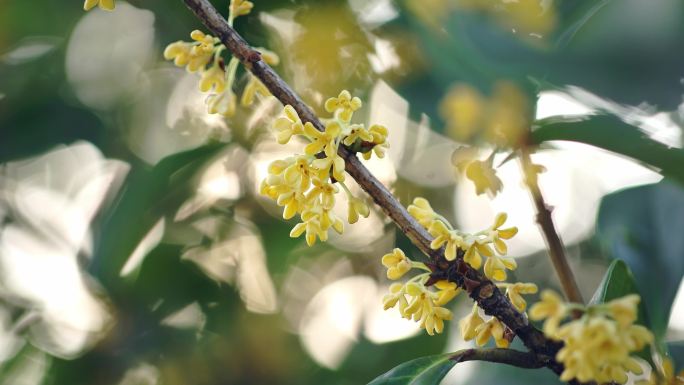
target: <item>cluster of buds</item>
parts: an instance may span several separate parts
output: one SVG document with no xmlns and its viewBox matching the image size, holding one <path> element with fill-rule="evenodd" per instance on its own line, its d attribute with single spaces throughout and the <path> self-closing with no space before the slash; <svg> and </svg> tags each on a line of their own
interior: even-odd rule
<svg viewBox="0 0 684 385">
<path fill-rule="evenodd" d="M 354 111 L 361 107 L 362 103 L 358 97 L 352 98 L 349 92 L 345 90 L 336 97 L 328 99 L 325 104 L 326 109 L 334 115 L 326 121 L 324 131 L 319 131 L 309 122 L 303 123 L 293 106 L 285 106 L 283 116 L 276 119 L 273 126 L 277 141 L 281 144 L 287 144 L 293 136 L 301 136 L 309 141 L 302 154 L 275 161 L 270 164 L 268 170 L 269 175 L 261 182 L 260 192 L 276 201 L 278 205 L 284 207 L 283 218 L 289 219 L 299 214 L 301 222 L 292 229 L 290 237 L 298 237 L 306 232 L 306 241 L 309 246 L 313 245 L 317 238 L 324 242 L 328 237 L 328 230 L 332 228 L 341 234 L 344 228 L 343 221 L 332 212 L 335 202 L 335 196 L 339 191 L 339 185 L 348 196 L 348 223 L 353 224 L 361 217 L 369 216 L 369 207 L 359 198 L 354 196 L 344 183 L 345 177 L 345 161 L 338 153 L 339 146 L 344 144 L 352 148 L 361 147 L 364 155 L 374 153 L 380 157 L 384 156 L 384 150 L 387 146 L 387 128 L 374 124 L 370 129 L 366 129 L 363 124 L 350 124 Z M 359 146 L 361 142 L 372 145 Z"/>
<path fill-rule="evenodd" d="M 533 305 L 530 310 L 530 318 L 534 320 L 545 320 L 543 330 L 548 337 L 565 342 L 555 358 L 564 365 L 565 369 L 560 378 L 562 382 L 576 379 L 581 382 L 616 383 L 623 384 L 627 382 L 627 372 L 641 374 L 643 370 L 638 361 L 630 355 L 640 351 L 653 340 L 653 334 L 643 326 L 634 324 L 637 319 L 637 307 L 641 297 L 633 294 L 604 303 L 587 306 L 565 303 L 555 292 L 546 290 L 541 295 L 541 301 Z M 582 312 L 582 316 L 562 324 L 561 323 L 571 312 Z"/>
<path fill-rule="evenodd" d="M 85 11 L 88 11 L 97 6 L 102 9 L 109 11 L 113 10 L 115 7 L 115 1 L 113 0 L 85 0 L 84 5 L 83 7 Z"/>
<path fill-rule="evenodd" d="M 175 66 L 185 67 L 188 72 L 200 74 L 199 88 L 201 92 L 209 93 L 206 102 L 209 114 L 220 114 L 227 117 L 231 117 L 236 113 L 237 99 L 233 89 L 237 69 L 240 61 L 235 57 L 231 58 L 227 66 L 222 54 L 226 49 L 219 39 L 195 29 L 191 34 L 192 42 L 178 41 L 167 46 L 164 52 L 165 59 L 174 61 Z M 247 84 L 244 88 L 241 99 L 241 105 L 246 106 L 253 104 L 256 96 L 265 97 L 272 95 L 264 84 L 250 73 Z M 229 20 L 249 14 L 253 6 L 252 2 L 240 0 L 231 0 Z M 274 53 L 262 48 L 256 48 L 265 63 L 274 66 L 279 64 L 279 57 Z"/>
</svg>

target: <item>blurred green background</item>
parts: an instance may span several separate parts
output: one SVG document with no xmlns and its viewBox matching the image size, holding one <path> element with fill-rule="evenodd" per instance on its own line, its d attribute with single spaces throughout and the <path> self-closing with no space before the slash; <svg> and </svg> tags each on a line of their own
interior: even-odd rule
<svg viewBox="0 0 684 385">
<path fill-rule="evenodd" d="M 202 26 L 179 0 L 118 1 L 115 12 L 83 11 L 77 0 L 0 1 L 0 385 L 151 384 L 364 384 L 405 360 L 465 348 L 453 321 L 442 336 L 430 337 L 392 311 L 382 312 L 381 299 L 388 286 L 379 257 L 396 245 L 422 257 L 378 210 L 326 244 L 309 247 L 288 235 L 293 224 L 282 220 L 278 208 L 255 191 L 269 162 L 299 149 L 276 144 L 267 129 L 282 107 L 269 97 L 227 119 L 207 114 L 196 76 L 163 61 L 162 48 Z M 684 2 L 680 0 L 548 0 L 302 1 L 256 0 L 253 13 L 236 21 L 236 27 L 251 44 L 275 50 L 283 60 L 276 70 L 320 113 L 322 102 L 345 87 L 365 101 L 355 120 L 389 127 L 391 150 L 387 158 L 367 164 L 405 205 L 418 195 L 427 197 L 438 211 L 467 231 L 489 226 L 496 212 L 505 211 L 520 231 L 509 247 L 520 266 L 512 278 L 557 288 L 516 162 L 505 162 L 498 170 L 506 188 L 497 198 L 476 196 L 472 185 L 457 175 L 450 161 L 453 151 L 465 144 L 488 150 L 478 139 L 460 144 L 445 127 L 438 105 L 453 84 L 468 84 L 488 96 L 499 81 L 512 81 L 525 91 L 532 104 L 533 140 L 541 149 L 533 158 L 549 170 L 539 179 L 586 299 L 591 298 L 612 258 L 628 263 L 646 303 L 649 325 L 682 367 L 684 324 L 684 295 L 677 295 L 684 270 L 684 154 L 681 149 L 684 114 Z M 466 362 L 452 370 L 444 384 L 556 383 L 551 373 Z M 469 310 L 469 302 L 461 297 L 453 309 L 457 318 Z M 214 1 L 219 10 L 227 10 L 227 1 Z M 237 89 L 247 83 L 241 71 Z"/>
</svg>

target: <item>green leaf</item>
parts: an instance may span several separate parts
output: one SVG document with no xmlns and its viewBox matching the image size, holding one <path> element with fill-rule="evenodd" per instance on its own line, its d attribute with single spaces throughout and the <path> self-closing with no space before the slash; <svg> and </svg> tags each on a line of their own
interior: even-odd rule
<svg viewBox="0 0 684 385">
<path fill-rule="evenodd" d="M 420 358 L 406 362 L 394 368 L 372 381 L 367 385 L 438 385 L 450 370 L 458 361 L 451 359 L 453 353 L 448 354 L 435 355 Z"/>
<path fill-rule="evenodd" d="M 556 46 L 561 48 L 567 46 L 581 28 L 585 26 L 590 19 L 594 16 L 607 4 L 612 0 L 590 0 L 592 1 L 576 2 L 569 5 L 578 8 L 564 20 L 562 20 L 563 25 L 558 29 L 561 31 L 558 35 L 556 42 Z M 569 4 L 561 4 L 566 6 Z"/>
<path fill-rule="evenodd" d="M 674 363 L 675 373 L 677 373 L 681 370 L 684 370 L 684 340 L 682 341 L 678 341 L 668 342 L 667 346 L 670 357 Z"/>
<path fill-rule="evenodd" d="M 596 304 L 605 303 L 615 299 L 623 297 L 630 294 L 636 294 L 641 296 L 638 289 L 633 275 L 627 264 L 623 260 L 616 259 L 611 264 L 605 274 L 602 281 L 591 300 L 589 304 Z M 637 320 L 636 323 L 644 326 L 649 329 L 652 328 L 649 321 L 643 297 L 638 306 Z M 650 349 L 646 347 L 637 355 L 651 363 L 651 358 Z"/>
<path fill-rule="evenodd" d="M 650 138 L 638 128 L 625 122 L 614 116 L 606 115 L 594 115 L 585 117 L 568 117 L 543 119 L 536 122 L 537 127 L 532 133 L 532 141 L 537 145 L 548 141 L 559 140 L 579 142 L 602 148 L 609 151 L 624 155 L 657 168 L 663 175 L 672 177 L 680 182 L 684 183 L 684 158 L 684 151 L 667 146 Z"/>
<path fill-rule="evenodd" d="M 680 237 L 678 231 L 684 227 L 684 190 L 678 185 L 664 181 L 656 184 L 627 189 L 603 197 L 599 211 L 597 227 L 599 238 L 612 258 L 622 260 L 629 266 L 635 277 L 634 283 L 642 295 L 642 302 L 648 312 L 650 327 L 658 340 L 662 340 L 667 328 L 672 304 L 684 274 L 684 237 Z"/>
<path fill-rule="evenodd" d="M 590 304 L 598 304 L 608 302 L 614 299 L 620 298 L 630 294 L 640 294 L 633 275 L 627 264 L 623 261 L 618 259 L 613 261 L 606 272 L 602 281 L 591 299 Z M 637 323 L 649 327 L 647 313 L 642 301 L 639 305 Z"/>
</svg>

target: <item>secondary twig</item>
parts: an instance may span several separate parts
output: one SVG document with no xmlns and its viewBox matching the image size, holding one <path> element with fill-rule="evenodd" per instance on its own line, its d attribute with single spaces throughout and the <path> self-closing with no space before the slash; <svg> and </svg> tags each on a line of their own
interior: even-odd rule
<svg viewBox="0 0 684 385">
<path fill-rule="evenodd" d="M 464 263 L 459 265 L 459 269 L 451 268 L 453 274 L 449 277 L 460 286 L 467 289 L 470 295 L 486 313 L 499 319 L 521 338 L 524 344 L 548 367 L 559 375 L 564 367 L 553 359 L 562 345 L 549 339 L 540 331 L 530 324 L 526 316 L 517 311 L 503 293 L 489 280 L 478 271 Z M 220 38 L 222 42 L 270 91 L 283 105 L 290 105 L 296 110 L 302 121 L 312 123 L 317 129 L 324 131 L 324 126 L 314 113 L 276 72 L 261 60 L 259 53 L 251 48 L 247 42 L 237 33 L 207 0 L 183 0 L 188 7 L 214 35 Z M 338 153 L 345 159 L 347 171 L 416 246 L 434 261 L 444 261 L 443 250 L 431 250 L 430 245 L 432 237 L 407 211 L 382 183 L 373 176 L 353 153 L 341 146 Z"/>
<path fill-rule="evenodd" d="M 522 147 L 520 161 L 525 183 L 530 191 L 537 213 L 537 221 L 542 231 L 549 253 L 550 258 L 561 284 L 562 289 L 568 301 L 583 304 L 583 300 L 573 273 L 569 265 L 563 244 L 558 233 L 555 228 L 549 206 L 545 202 L 543 196 L 538 184 L 537 176 L 527 148 Z"/>
<path fill-rule="evenodd" d="M 457 362 L 478 361 L 482 361 L 505 364 L 522 368 L 532 369 L 544 367 L 546 363 L 540 360 L 538 356 L 532 353 L 505 348 L 472 349 L 472 348 L 454 352 L 450 359 Z"/>
</svg>

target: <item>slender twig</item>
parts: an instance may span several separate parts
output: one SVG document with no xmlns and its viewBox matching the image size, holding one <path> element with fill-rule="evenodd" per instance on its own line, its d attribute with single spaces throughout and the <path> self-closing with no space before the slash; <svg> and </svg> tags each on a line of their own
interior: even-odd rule
<svg viewBox="0 0 684 385">
<path fill-rule="evenodd" d="M 463 262 L 457 269 L 452 262 L 448 278 L 467 290 L 470 296 L 489 315 L 496 317 L 515 333 L 531 351 L 551 369 L 559 375 L 564 369 L 554 358 L 562 344 L 549 339 L 540 331 L 530 324 L 526 316 L 515 309 L 505 295 L 489 280 L 478 271 Z M 296 110 L 302 121 L 312 123 L 317 129 L 324 131 L 324 126 L 314 113 L 276 72 L 261 59 L 260 54 L 249 45 L 227 22 L 211 4 L 208 0 L 183 0 L 187 6 L 213 34 L 217 36 L 251 73 L 259 79 L 283 105 L 290 105 Z M 346 170 L 415 245 L 434 261 L 444 262 L 444 250 L 434 250 L 430 248 L 432 237 L 407 211 L 382 183 L 377 180 L 360 161 L 355 153 L 341 146 L 338 153 L 345 159 Z"/>
<path fill-rule="evenodd" d="M 540 360 L 538 356 L 532 353 L 519 351 L 506 348 L 497 348 L 475 349 L 471 348 L 454 352 L 450 359 L 458 363 L 470 361 L 483 361 L 504 364 L 522 368 L 531 369 L 541 368 L 547 365 L 545 362 Z"/>
<path fill-rule="evenodd" d="M 524 179 L 532 197 L 537 213 L 536 218 L 541 230 L 548 248 L 550 258 L 558 277 L 563 291 L 568 301 L 582 304 L 583 300 L 573 273 L 569 265 L 563 244 L 553 222 L 551 210 L 544 200 L 542 193 L 538 184 L 536 172 L 533 170 L 533 166 L 528 149 L 523 147 L 521 151 L 520 161 Z"/>
</svg>

